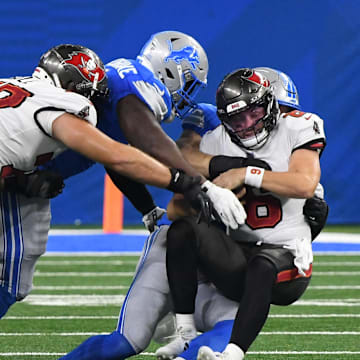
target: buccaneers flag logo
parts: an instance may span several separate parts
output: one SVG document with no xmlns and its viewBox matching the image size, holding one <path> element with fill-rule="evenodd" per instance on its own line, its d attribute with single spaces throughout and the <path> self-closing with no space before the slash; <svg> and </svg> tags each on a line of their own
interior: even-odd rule
<svg viewBox="0 0 360 360">
<path fill-rule="evenodd" d="M 64 62 L 75 67 L 86 80 L 94 81 L 96 74 L 98 74 L 98 82 L 100 82 L 104 79 L 105 75 L 104 71 L 96 62 L 96 61 L 87 54 L 83 52 L 72 52 L 69 59 L 64 60 Z"/>
</svg>

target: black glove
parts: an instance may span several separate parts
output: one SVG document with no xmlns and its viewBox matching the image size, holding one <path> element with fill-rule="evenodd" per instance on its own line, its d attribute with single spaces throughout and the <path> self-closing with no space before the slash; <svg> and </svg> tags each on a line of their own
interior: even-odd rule
<svg viewBox="0 0 360 360">
<path fill-rule="evenodd" d="M 329 206 L 327 205 L 326 201 L 316 196 L 307 199 L 303 208 L 303 213 L 306 219 L 310 226 L 311 230 L 312 240 L 316 238 L 323 228 L 325 226 L 328 215 L 329 210 Z"/>
<path fill-rule="evenodd" d="M 209 167 L 209 171 L 210 179 L 214 179 L 222 173 L 228 170 L 235 168 L 240 168 L 250 166 L 254 166 L 262 168 L 266 170 L 271 170 L 271 166 L 264 161 L 255 158 L 235 157 L 219 155 L 214 157 L 210 160 Z"/>
<path fill-rule="evenodd" d="M 170 169 L 171 173 L 171 179 L 170 183 L 167 188 L 175 193 L 181 193 L 194 209 L 199 211 L 198 223 L 202 220 L 209 224 L 210 224 L 211 220 L 211 216 L 214 211 L 213 209 L 213 205 L 209 197 L 201 188 L 200 181 L 201 183 L 201 177 L 193 177 L 186 174 L 181 170 L 175 169 Z"/>
<path fill-rule="evenodd" d="M 35 197 L 46 199 L 47 198 L 53 198 L 60 194 L 65 186 L 63 180 L 62 176 L 55 172 L 48 170 L 39 170 L 29 174 L 19 174 L 15 176 L 11 177 L 5 179 L 4 186 L 4 191 L 7 191 L 20 193 L 30 198 Z"/>
</svg>

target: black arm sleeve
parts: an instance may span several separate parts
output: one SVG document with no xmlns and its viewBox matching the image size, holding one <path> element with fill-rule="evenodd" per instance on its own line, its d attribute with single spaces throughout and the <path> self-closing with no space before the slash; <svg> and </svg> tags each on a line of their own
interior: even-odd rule
<svg viewBox="0 0 360 360">
<path fill-rule="evenodd" d="M 116 172 L 108 168 L 105 168 L 106 171 L 115 185 L 129 200 L 136 209 L 144 215 L 151 211 L 155 206 L 154 200 L 145 185 L 119 174 Z"/>
</svg>

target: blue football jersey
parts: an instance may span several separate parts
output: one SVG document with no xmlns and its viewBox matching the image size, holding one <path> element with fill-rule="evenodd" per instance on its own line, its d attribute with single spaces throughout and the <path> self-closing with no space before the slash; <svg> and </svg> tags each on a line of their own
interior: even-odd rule
<svg viewBox="0 0 360 360">
<path fill-rule="evenodd" d="M 125 143 L 127 142 L 118 124 L 116 108 L 118 101 L 128 95 L 135 95 L 147 105 L 159 122 L 168 120 L 172 115 L 172 105 L 170 93 L 163 83 L 155 77 L 154 73 L 142 64 L 141 57 L 134 60 L 120 58 L 110 62 L 106 66 L 106 70 L 108 78 L 108 84 L 110 91 L 108 99 L 99 105 L 99 129 L 115 140 Z"/>
<path fill-rule="evenodd" d="M 203 103 L 199 103 L 196 108 L 192 109 L 188 116 L 182 121 L 182 128 L 192 130 L 199 134 L 202 137 L 206 132 L 214 129 L 222 123 L 217 116 L 216 106 L 211 104 Z"/>
<path fill-rule="evenodd" d="M 110 90 L 110 94 L 108 98 L 97 103 L 98 117 L 98 128 L 103 132 L 113 139 L 123 143 L 128 143 L 119 126 L 116 109 L 118 101 L 124 97 L 131 94 L 136 96 L 148 106 L 159 122 L 168 120 L 172 115 L 172 105 L 170 93 L 163 83 L 155 77 L 152 71 L 143 65 L 141 59 L 132 60 L 126 59 L 117 59 L 107 64 L 106 68 L 108 79 L 108 86 Z M 44 167 L 61 173 L 64 178 L 68 178 L 85 170 L 95 163 L 70 149 L 49 163 Z"/>
</svg>

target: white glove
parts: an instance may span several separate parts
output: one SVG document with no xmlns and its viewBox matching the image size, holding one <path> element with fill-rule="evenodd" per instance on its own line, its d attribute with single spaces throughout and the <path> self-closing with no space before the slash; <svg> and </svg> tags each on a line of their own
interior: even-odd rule
<svg viewBox="0 0 360 360">
<path fill-rule="evenodd" d="M 161 219 L 161 218 L 166 212 L 166 210 L 157 206 L 154 208 L 149 212 L 143 216 L 142 220 L 146 228 L 149 232 L 153 232 L 156 228 L 157 230 L 157 221 Z"/>
<path fill-rule="evenodd" d="M 239 225 L 244 224 L 245 220 L 247 216 L 245 211 L 242 205 L 238 199 L 233 192 L 228 189 L 222 188 L 216 185 L 209 181 L 205 181 L 201 186 L 211 200 L 213 204 L 214 208 L 220 217 L 225 226 L 228 226 L 233 229 L 237 229 Z"/>
</svg>

